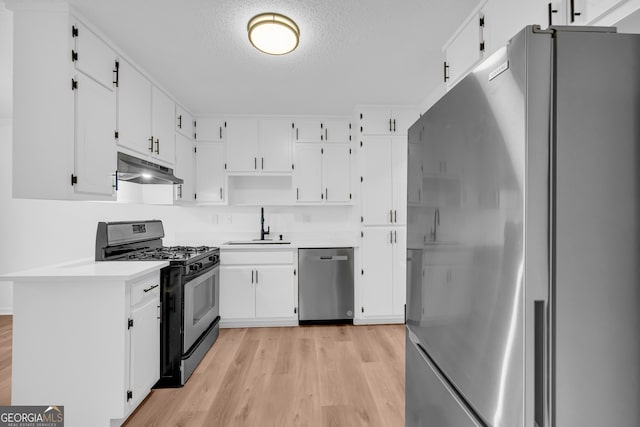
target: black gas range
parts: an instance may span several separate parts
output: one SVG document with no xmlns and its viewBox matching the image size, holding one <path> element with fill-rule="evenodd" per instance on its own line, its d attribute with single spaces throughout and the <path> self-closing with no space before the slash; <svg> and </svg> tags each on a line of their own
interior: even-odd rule
<svg viewBox="0 0 640 427">
<path fill-rule="evenodd" d="M 184 384 L 217 338 L 219 331 L 219 248 L 206 246 L 163 246 L 164 229 L 161 220 L 147 220 L 149 221 L 99 222 L 96 237 L 96 261 L 133 261 L 166 260 L 171 264 L 161 270 L 161 317 L 160 380 L 155 387 L 178 387 Z"/>
</svg>

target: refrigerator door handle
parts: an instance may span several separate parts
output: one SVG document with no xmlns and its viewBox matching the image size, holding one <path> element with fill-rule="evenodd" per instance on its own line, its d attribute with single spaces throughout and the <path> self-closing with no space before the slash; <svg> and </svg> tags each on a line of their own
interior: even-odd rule
<svg viewBox="0 0 640 427">
<path fill-rule="evenodd" d="M 548 390 L 547 374 L 548 370 L 547 357 L 547 330 L 546 301 L 542 300 L 535 300 L 534 303 L 534 389 L 533 397 L 534 395 L 534 425 L 538 427 L 548 427 L 548 408 L 547 404 Z"/>
</svg>

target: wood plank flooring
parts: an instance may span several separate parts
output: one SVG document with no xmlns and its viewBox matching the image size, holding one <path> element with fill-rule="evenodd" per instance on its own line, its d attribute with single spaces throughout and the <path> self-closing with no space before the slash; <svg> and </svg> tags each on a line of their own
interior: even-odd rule
<svg viewBox="0 0 640 427">
<path fill-rule="evenodd" d="M 404 426 L 404 325 L 376 325 L 372 326 L 311 326 L 288 328 L 221 329 L 218 340 L 183 388 L 154 390 L 126 423 L 126 427 L 145 426 L 297 426 L 382 426 L 387 427 Z M 0 316 L 0 405 L 8 405 L 10 401 L 11 316 Z"/>
</svg>

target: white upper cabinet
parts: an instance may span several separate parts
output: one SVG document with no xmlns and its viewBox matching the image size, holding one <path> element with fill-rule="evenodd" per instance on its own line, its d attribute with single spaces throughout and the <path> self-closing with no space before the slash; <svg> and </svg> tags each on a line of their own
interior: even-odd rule
<svg viewBox="0 0 640 427">
<path fill-rule="evenodd" d="M 322 181 L 324 188 L 324 201 L 328 203 L 349 203 L 352 198 L 350 180 L 351 182 L 351 148 L 344 145 L 329 146 L 325 145 L 322 152 Z"/>
<path fill-rule="evenodd" d="M 176 158 L 174 172 L 176 176 L 184 180 L 183 184 L 174 184 L 174 200 L 177 202 L 191 202 L 194 200 L 195 186 L 195 155 L 193 142 L 181 134 L 176 134 Z"/>
<path fill-rule="evenodd" d="M 167 163 L 171 164 L 175 164 L 175 128 L 174 124 L 175 114 L 175 104 L 171 98 L 154 86 L 152 86 L 152 127 L 151 134 L 154 140 L 153 156 L 162 160 Z"/>
<path fill-rule="evenodd" d="M 80 193 L 110 196 L 114 194 L 116 154 L 114 137 L 116 100 L 114 91 L 79 73 L 75 78 L 77 85 L 75 92 L 75 174 L 76 178 L 75 191 Z"/>
<path fill-rule="evenodd" d="M 227 150 L 226 155 L 226 168 L 228 172 L 257 172 L 260 166 L 258 156 L 258 120 L 253 118 L 228 118 L 226 121 L 226 136 L 225 138 Z"/>
<path fill-rule="evenodd" d="M 141 73 L 125 60 L 119 60 L 118 81 L 118 143 L 123 147 L 133 151 L 138 154 L 173 165 L 175 161 L 175 102 L 156 87 Z"/>
<path fill-rule="evenodd" d="M 151 137 L 151 84 L 145 77 L 126 61 L 120 59 L 118 77 L 118 105 L 117 109 L 118 125 L 118 144 L 140 154 L 149 155 L 153 152 L 153 141 Z"/>
<path fill-rule="evenodd" d="M 193 118 L 185 109 L 178 105 L 176 105 L 175 120 L 175 130 L 179 133 L 190 139 L 195 139 L 194 134 L 194 122 Z"/>
<path fill-rule="evenodd" d="M 316 143 L 317 144 L 298 144 L 295 148 L 295 159 L 293 179 L 296 203 L 334 203 L 349 204 L 352 198 L 351 187 L 351 149 L 345 145 L 330 146 Z"/>
<path fill-rule="evenodd" d="M 67 4 L 14 2 L 7 5 L 13 12 L 13 38 L 15 54 L 13 58 L 13 138 L 12 197 L 19 198 L 77 200 L 114 200 L 113 178 L 116 168 L 114 89 L 111 80 L 115 62 L 115 52 L 84 27 L 76 26 L 78 22 L 70 13 Z M 74 26 L 79 37 L 74 37 Z"/>
<path fill-rule="evenodd" d="M 200 203 L 213 202 L 224 202 L 226 198 L 225 192 L 224 155 L 224 144 L 219 142 L 196 143 L 195 161 L 196 169 L 196 193 L 195 200 Z"/>
<path fill-rule="evenodd" d="M 258 120 L 258 170 L 261 172 L 291 172 L 291 149 L 292 123 L 290 119 L 266 118 Z"/>
<path fill-rule="evenodd" d="M 102 85 L 108 88 L 113 88 L 114 81 L 116 54 L 112 49 L 90 30 L 80 22 L 74 21 L 72 28 L 72 35 L 75 45 L 71 55 L 75 68 L 90 77 L 94 79 Z"/>
<path fill-rule="evenodd" d="M 223 141 L 224 136 L 225 122 L 223 118 L 207 117 L 200 117 L 195 122 L 194 129 L 195 139 L 198 141 Z"/>
<path fill-rule="evenodd" d="M 407 172 L 407 142 L 405 137 L 390 137 L 375 136 L 364 138 L 362 150 L 361 206 L 362 210 L 362 221 L 364 225 L 406 224 Z"/>
<path fill-rule="evenodd" d="M 294 132 L 293 139 L 295 143 L 316 142 L 322 142 L 324 137 L 324 132 L 321 119 L 301 119 L 303 118 L 294 120 Z"/>
<path fill-rule="evenodd" d="M 484 34 L 485 18 L 483 12 L 479 11 L 470 16 L 464 24 L 444 46 L 445 55 L 445 59 L 443 71 L 443 78 L 448 88 L 452 87 L 462 78 L 477 64 L 483 59 L 485 49 Z"/>
<path fill-rule="evenodd" d="M 352 126 L 349 120 L 333 119 L 328 119 L 322 121 L 321 129 L 325 135 L 320 135 L 324 142 L 333 143 L 346 143 L 350 142 L 352 138 L 351 134 Z"/>
<path fill-rule="evenodd" d="M 613 8 L 626 1 L 627 0 L 566 0 L 567 4 L 567 12 L 568 24 L 573 25 L 585 25 L 589 24 L 611 10 Z"/>
<path fill-rule="evenodd" d="M 408 129 L 419 117 L 419 113 L 417 109 L 413 108 L 398 107 L 394 108 L 388 107 L 358 107 L 359 125 L 361 135 L 406 135 Z"/>
</svg>

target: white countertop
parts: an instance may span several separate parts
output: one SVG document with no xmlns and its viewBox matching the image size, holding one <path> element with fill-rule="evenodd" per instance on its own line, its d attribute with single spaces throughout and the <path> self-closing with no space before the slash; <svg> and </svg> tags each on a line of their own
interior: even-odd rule
<svg viewBox="0 0 640 427">
<path fill-rule="evenodd" d="M 310 240 L 305 239 L 301 240 L 295 240 L 291 241 L 287 244 L 275 243 L 270 244 L 260 243 L 251 244 L 250 241 L 245 241 L 248 243 L 238 244 L 230 244 L 227 242 L 219 245 L 222 250 L 229 250 L 256 249 L 271 250 L 294 249 L 296 250 L 300 248 L 333 248 L 358 247 L 357 242 L 350 241 L 322 240 Z"/>
<path fill-rule="evenodd" d="M 122 280 L 127 281 L 140 277 L 158 270 L 169 265 L 169 261 L 95 261 L 92 259 L 86 259 L 73 262 L 43 267 L 7 274 L 0 277 L 3 280 L 19 282 L 22 281 L 55 281 L 84 280 L 88 279 L 95 280 Z"/>
</svg>

